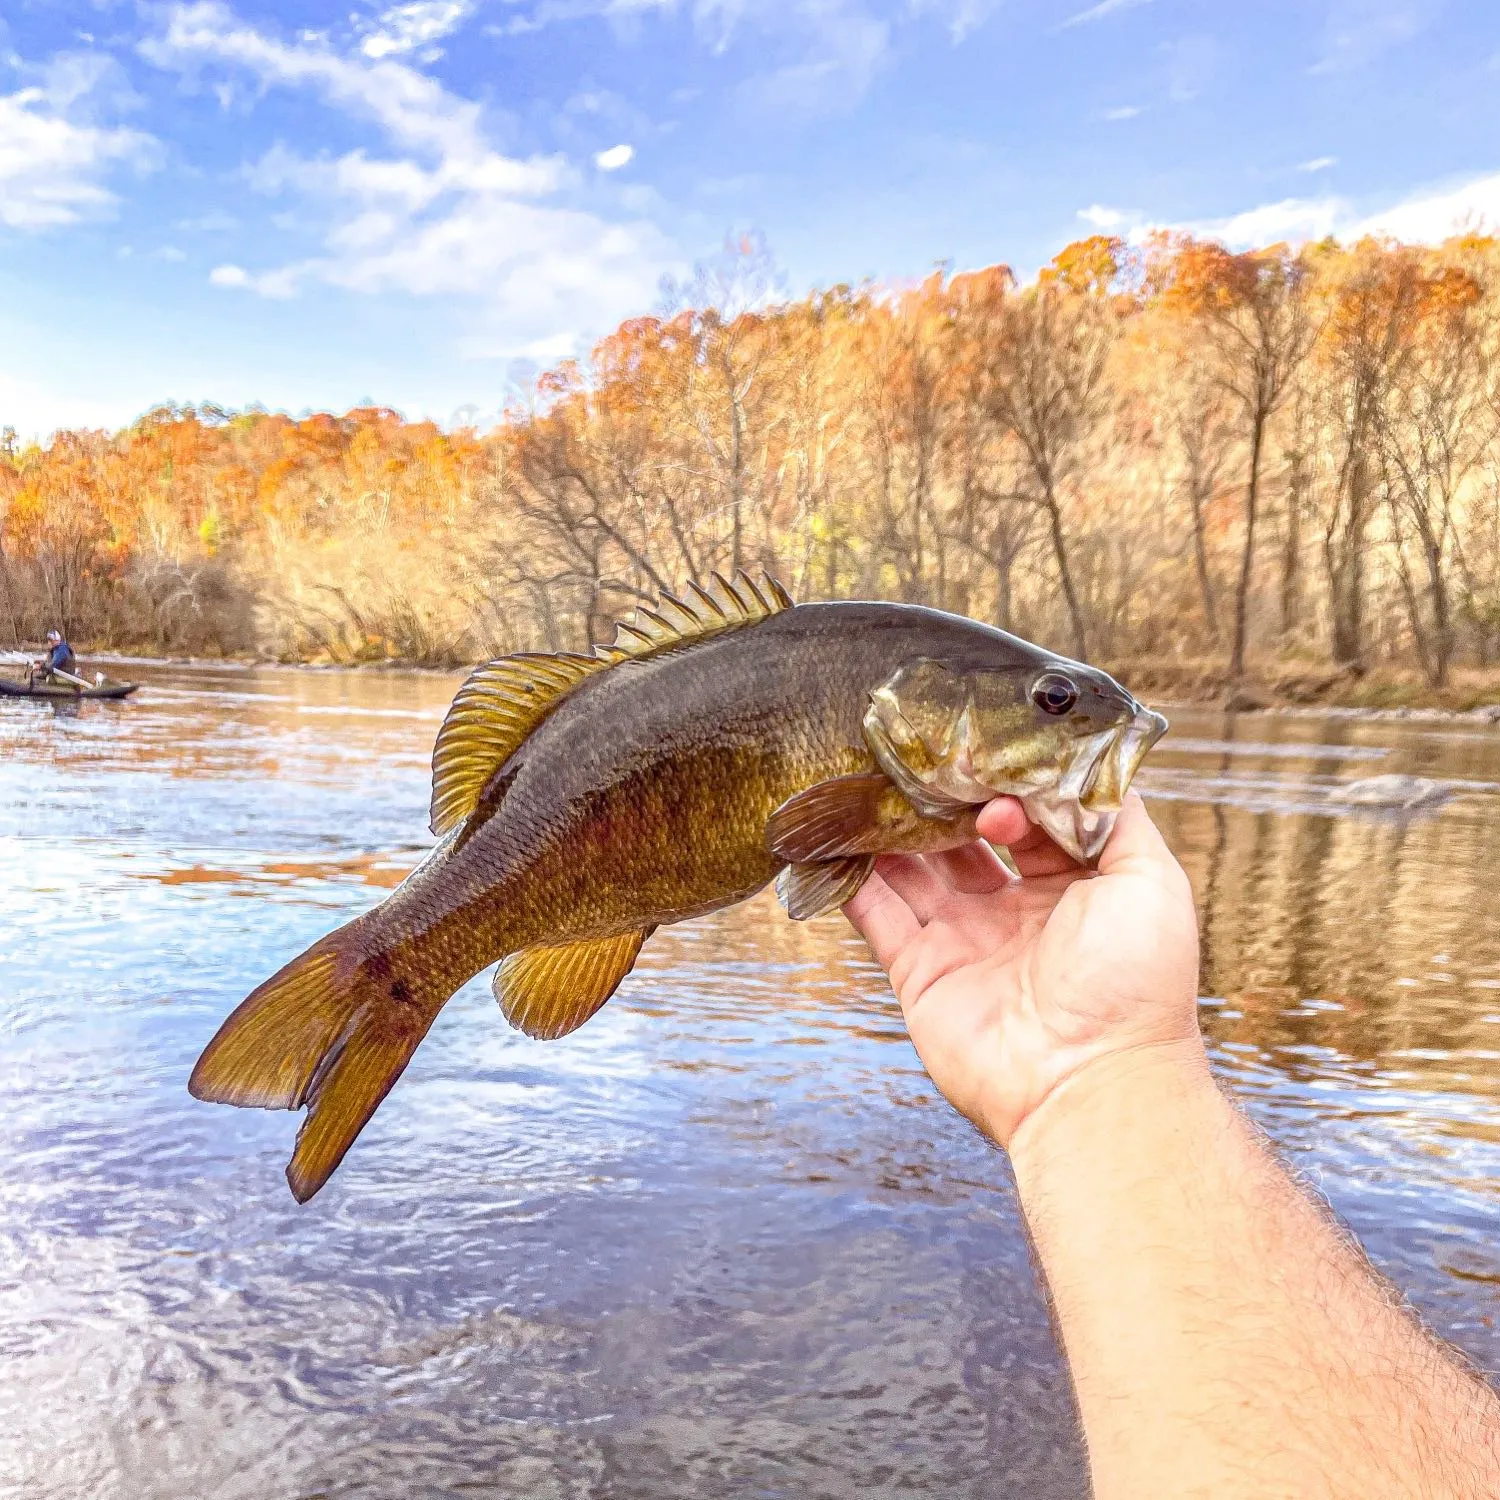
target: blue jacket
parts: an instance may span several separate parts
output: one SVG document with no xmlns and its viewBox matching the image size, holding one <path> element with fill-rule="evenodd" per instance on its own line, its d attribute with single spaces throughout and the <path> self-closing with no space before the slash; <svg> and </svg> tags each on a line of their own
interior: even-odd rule
<svg viewBox="0 0 1500 1500">
<path fill-rule="evenodd" d="M 63 639 L 48 649 L 44 664 L 49 671 L 72 671 L 76 664 L 76 657 L 70 645 Z"/>
</svg>

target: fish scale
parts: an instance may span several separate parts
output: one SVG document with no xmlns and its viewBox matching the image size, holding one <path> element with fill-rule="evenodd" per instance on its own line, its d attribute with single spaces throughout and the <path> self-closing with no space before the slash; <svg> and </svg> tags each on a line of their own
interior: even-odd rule
<svg viewBox="0 0 1500 1500">
<path fill-rule="evenodd" d="M 592 656 L 512 657 L 478 668 L 456 697 L 434 749 L 433 826 L 443 837 L 422 865 L 378 907 L 326 937 L 265 982 L 229 1017 L 200 1059 L 189 1086 L 200 1099 L 308 1110 L 287 1175 L 299 1200 L 326 1182 L 453 992 L 499 959 L 495 990 L 506 1018 L 534 1037 L 556 1038 L 581 1025 L 607 1001 L 655 927 L 734 905 L 774 880 L 791 915 L 809 917 L 849 899 L 881 852 L 935 851 L 972 840 L 976 810 L 993 795 L 1014 791 L 1067 843 L 1070 828 L 1104 829 L 1143 751 L 1165 725 L 1104 674 L 974 621 L 916 606 L 876 603 L 792 603 L 777 583 L 737 576 L 644 612 Z M 1113 800 L 1083 812 L 1093 781 Z M 1066 806 L 1052 807 L 1048 790 L 1067 786 Z"/>
</svg>

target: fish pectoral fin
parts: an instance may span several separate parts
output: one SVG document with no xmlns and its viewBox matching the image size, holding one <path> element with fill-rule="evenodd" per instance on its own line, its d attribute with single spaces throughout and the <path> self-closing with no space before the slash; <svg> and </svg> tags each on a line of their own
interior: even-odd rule
<svg viewBox="0 0 1500 1500">
<path fill-rule="evenodd" d="M 892 818 L 893 802 L 911 812 L 888 777 L 878 771 L 844 776 L 821 782 L 781 803 L 768 820 L 765 839 L 769 851 L 792 864 L 807 863 L 851 855 L 881 852 L 880 833 Z"/>
<path fill-rule="evenodd" d="M 956 847 L 976 840 L 975 821 L 981 805 L 943 802 L 938 813 L 914 806 L 908 794 L 880 772 L 854 774 L 820 783 L 782 803 L 767 822 L 766 843 L 771 853 L 793 865 L 856 856 L 901 852 L 924 853 Z"/>
<path fill-rule="evenodd" d="M 793 863 L 782 870 L 776 881 L 777 895 L 793 920 L 806 920 L 829 912 L 841 906 L 857 893 L 874 868 L 874 855 L 861 855 L 813 862 Z"/>
<path fill-rule="evenodd" d="M 495 996 L 507 1021 L 531 1038 L 547 1040 L 560 1038 L 579 1028 L 604 1005 L 633 966 L 643 944 L 654 926 L 601 938 L 560 945 L 527 948 L 502 960 L 493 982 Z"/>
</svg>

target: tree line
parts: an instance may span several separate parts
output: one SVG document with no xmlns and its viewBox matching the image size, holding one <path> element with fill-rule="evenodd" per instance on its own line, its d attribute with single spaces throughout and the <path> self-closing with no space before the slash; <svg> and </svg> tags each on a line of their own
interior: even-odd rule
<svg viewBox="0 0 1500 1500">
<path fill-rule="evenodd" d="M 1186 235 L 1160 235 L 1139 246 L 1101 235 L 1072 244 L 1026 285 L 1002 265 L 900 287 L 842 286 L 777 301 L 757 242 L 733 243 L 659 314 L 624 322 L 583 361 L 546 371 L 491 429 L 446 431 L 378 408 L 304 418 L 203 407 L 162 407 L 122 432 L 62 431 L 41 447 L 0 442 L 0 636 L 33 641 L 53 622 L 84 643 L 171 653 L 253 653 L 287 659 L 468 661 L 509 650 L 580 648 L 632 605 L 715 570 L 767 567 L 801 598 L 882 597 L 958 610 L 1094 660 L 1214 661 L 1233 679 L 1261 658 L 1316 660 L 1353 673 L 1394 662 L 1442 687 L 1455 666 L 1500 656 L 1500 240 L 1465 233 L 1435 248 L 1371 240 L 1236 252 Z"/>
</svg>

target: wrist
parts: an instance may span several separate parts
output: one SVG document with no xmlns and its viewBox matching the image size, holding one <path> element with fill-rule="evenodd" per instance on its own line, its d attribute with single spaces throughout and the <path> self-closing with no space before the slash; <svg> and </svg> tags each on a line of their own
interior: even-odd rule
<svg viewBox="0 0 1500 1500">
<path fill-rule="evenodd" d="M 1054 1171 L 1068 1172 L 1082 1152 L 1097 1160 L 1100 1155 L 1124 1152 L 1133 1157 L 1169 1147 L 1168 1142 L 1186 1111 L 1189 1116 L 1206 1103 L 1226 1107 L 1211 1074 L 1203 1038 L 1195 1031 L 1193 1035 L 1141 1043 L 1098 1055 L 1061 1080 L 1018 1124 L 1006 1145 L 1024 1203 L 1040 1194 Z"/>
</svg>

